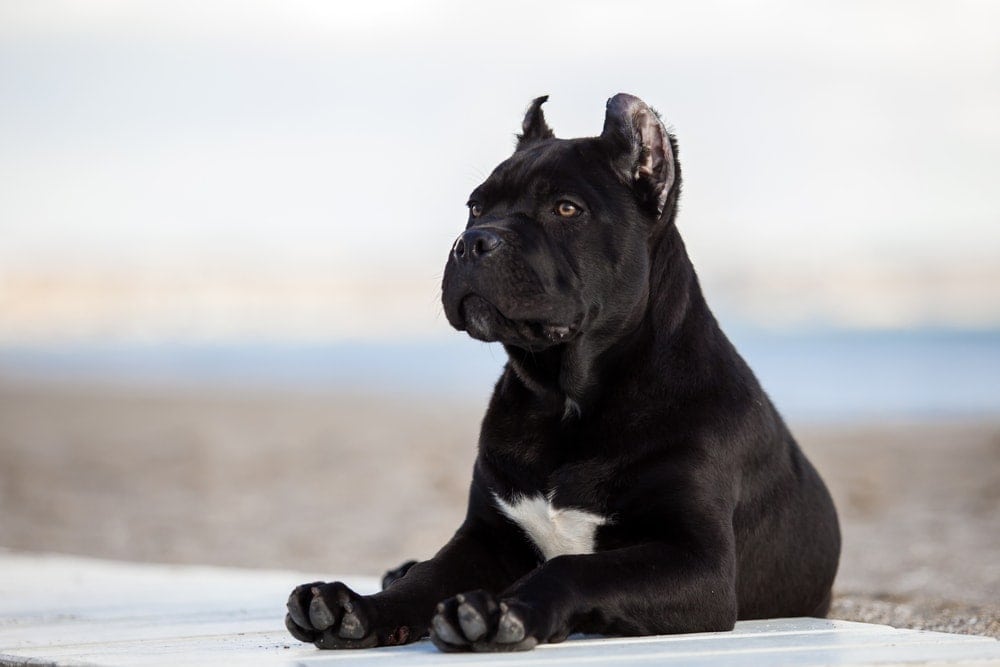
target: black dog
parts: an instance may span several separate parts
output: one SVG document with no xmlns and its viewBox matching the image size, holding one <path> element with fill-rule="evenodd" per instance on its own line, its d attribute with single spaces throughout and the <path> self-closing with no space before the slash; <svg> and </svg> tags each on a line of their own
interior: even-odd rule
<svg viewBox="0 0 1000 667">
<path fill-rule="evenodd" d="M 470 195 L 468 226 L 453 245 L 443 280 L 443 305 L 450 324 L 480 340 L 503 342 L 509 357 L 483 422 L 466 518 L 452 540 L 431 559 L 387 575 L 383 592 L 361 597 L 342 584 L 317 582 L 298 587 L 289 598 L 287 624 L 294 637 L 322 648 L 355 648 L 411 642 L 430 632 L 437 647 L 450 651 L 521 650 L 580 631 L 629 635 L 729 630 L 737 619 L 826 614 L 841 543 L 835 509 L 821 479 L 804 456 L 754 375 L 721 331 L 707 306 L 675 224 L 681 177 L 675 141 L 650 107 L 634 96 L 618 94 L 609 101 L 601 136 L 560 141 L 546 124 L 538 97 L 528 110 L 515 153 Z"/>
</svg>

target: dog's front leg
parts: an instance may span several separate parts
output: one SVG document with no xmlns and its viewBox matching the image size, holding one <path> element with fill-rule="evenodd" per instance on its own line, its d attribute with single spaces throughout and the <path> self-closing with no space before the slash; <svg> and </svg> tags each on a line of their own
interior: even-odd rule
<svg viewBox="0 0 1000 667">
<path fill-rule="evenodd" d="M 484 589 L 499 593 L 538 564 L 538 558 L 523 534 L 484 503 L 474 488 L 470 502 L 470 512 L 465 522 L 452 539 L 431 559 L 414 565 L 384 590 L 371 596 L 361 596 L 340 582 L 314 582 L 298 586 L 289 597 L 286 627 L 299 641 L 314 643 L 317 647 L 330 649 L 361 648 L 409 643 L 426 635 L 438 603 L 465 590 Z"/>
<path fill-rule="evenodd" d="M 700 556 L 664 543 L 650 543 L 592 554 L 559 556 L 546 562 L 496 597 L 487 592 L 477 591 L 456 596 L 440 606 L 432 625 L 435 644 L 443 650 L 504 651 L 529 649 L 540 643 L 561 641 L 573 632 L 637 635 L 730 630 L 736 620 L 735 557 L 731 539 L 728 545 Z"/>
</svg>

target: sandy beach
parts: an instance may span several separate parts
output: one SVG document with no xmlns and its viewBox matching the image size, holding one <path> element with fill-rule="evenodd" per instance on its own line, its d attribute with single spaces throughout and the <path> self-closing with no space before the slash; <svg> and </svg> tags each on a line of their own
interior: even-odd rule
<svg viewBox="0 0 1000 667">
<path fill-rule="evenodd" d="M 0 547 L 15 550 L 70 553 L 129 560 L 297 569 L 336 573 L 378 574 L 403 560 L 429 556 L 448 538 L 461 519 L 483 404 L 321 393 L 135 390 L 0 382 Z M 793 431 L 830 486 L 841 516 L 844 545 L 832 617 L 1000 637 L 1000 418 L 957 421 L 890 421 L 827 425 L 791 423 Z"/>
</svg>

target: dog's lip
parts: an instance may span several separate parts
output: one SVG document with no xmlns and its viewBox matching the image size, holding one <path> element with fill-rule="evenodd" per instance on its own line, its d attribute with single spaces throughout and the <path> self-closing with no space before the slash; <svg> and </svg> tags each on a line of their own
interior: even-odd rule
<svg viewBox="0 0 1000 667">
<path fill-rule="evenodd" d="M 524 342 L 544 341 L 554 344 L 567 343 L 580 333 L 582 318 L 577 318 L 569 323 L 560 321 L 554 322 L 526 318 L 522 319 L 510 316 L 494 303 L 478 294 L 470 293 L 460 299 L 459 311 L 462 317 L 464 328 L 468 330 L 469 321 L 468 316 L 468 310 L 471 303 L 476 308 L 488 307 L 495 315 L 501 324 L 520 335 Z"/>
<path fill-rule="evenodd" d="M 493 319 L 498 315 L 502 316 L 496 306 L 479 295 L 470 293 L 462 297 L 459 302 L 458 313 L 461 320 L 461 326 L 456 328 L 466 331 L 475 338 L 488 341 L 496 340 L 491 327 L 486 322 L 483 315 L 484 310 L 491 312 L 489 319 Z"/>
</svg>

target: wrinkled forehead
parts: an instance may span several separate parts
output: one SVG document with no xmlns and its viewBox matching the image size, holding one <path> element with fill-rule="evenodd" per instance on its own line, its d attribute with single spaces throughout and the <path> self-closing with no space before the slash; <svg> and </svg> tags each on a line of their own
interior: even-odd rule
<svg viewBox="0 0 1000 667">
<path fill-rule="evenodd" d="M 486 202 L 513 201 L 526 196 L 540 198 L 565 194 L 576 194 L 583 197 L 592 196 L 616 180 L 610 166 L 610 162 L 597 139 L 551 139 L 517 152 L 497 167 L 483 184 L 474 190 L 473 197 Z"/>
</svg>

